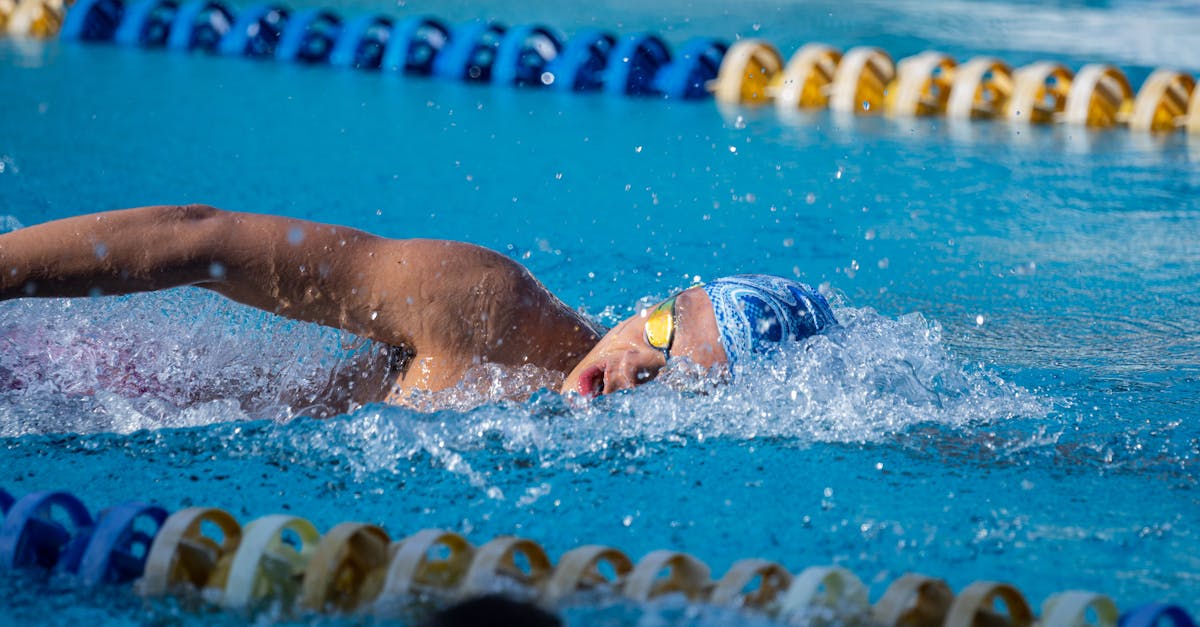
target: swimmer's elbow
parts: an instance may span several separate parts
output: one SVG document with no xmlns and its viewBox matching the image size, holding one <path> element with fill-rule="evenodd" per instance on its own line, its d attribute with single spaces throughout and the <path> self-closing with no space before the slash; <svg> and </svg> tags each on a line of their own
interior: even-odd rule
<svg viewBox="0 0 1200 627">
<path fill-rule="evenodd" d="M 211 275 L 210 268 L 227 263 L 228 249 L 237 238 L 234 214 L 205 204 L 189 204 L 185 205 L 167 205 L 148 208 L 149 213 L 146 217 L 149 229 L 143 234 L 148 236 L 144 244 L 143 260 L 153 264 L 179 282 L 193 284 L 202 281 L 224 278 Z"/>
<path fill-rule="evenodd" d="M 171 206 L 166 208 L 173 216 L 177 220 L 183 222 L 192 222 L 215 218 L 227 213 L 210 205 L 200 204 L 188 204 Z"/>
</svg>

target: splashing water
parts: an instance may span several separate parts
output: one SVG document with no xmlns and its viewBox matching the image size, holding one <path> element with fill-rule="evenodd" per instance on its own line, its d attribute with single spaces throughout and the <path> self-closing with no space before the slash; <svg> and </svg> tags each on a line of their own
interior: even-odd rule
<svg viewBox="0 0 1200 627">
<path fill-rule="evenodd" d="M 485 487 L 486 481 L 460 454 L 492 447 L 517 456 L 533 456 L 542 464 L 559 464 L 609 450 L 632 448 L 634 458 L 659 443 L 683 445 L 718 438 L 742 442 L 759 438 L 805 445 L 815 443 L 878 443 L 922 425 L 957 431 L 1014 417 L 1043 418 L 1053 404 L 981 367 L 966 367 L 942 346 L 940 327 L 916 313 L 892 320 L 869 309 L 840 308 L 837 312 L 843 326 L 737 372 L 732 384 L 715 375 L 698 375 L 684 364 L 669 367 L 658 380 L 636 389 L 588 401 L 543 390 L 535 392 L 527 402 L 495 401 L 472 408 L 424 414 L 398 408 L 367 408 L 314 432 L 294 433 L 296 448 L 323 451 L 346 462 L 357 474 L 386 471 L 415 456 L 430 455 L 443 467 L 462 474 L 475 487 Z M 522 381 L 537 380 L 526 372 Z"/>
<path fill-rule="evenodd" d="M 691 371 L 687 364 L 672 365 L 660 379 L 641 388 L 588 402 L 562 398 L 544 388 L 553 388 L 552 376 L 533 367 L 511 370 L 489 365 L 475 369 L 459 388 L 423 399 L 456 415 L 453 419 L 430 423 L 423 414 L 389 408 L 360 411 L 337 428 L 392 431 L 392 437 L 376 441 L 427 448 L 431 438 L 451 449 L 471 448 L 491 437 L 511 448 L 533 448 L 573 454 L 625 439 L 674 440 L 785 438 L 803 442 L 876 442 L 923 423 L 955 427 L 1019 416 L 1043 416 L 1050 404 L 981 367 L 967 368 L 942 345 L 940 327 L 913 313 L 893 321 L 868 309 L 839 308 L 842 326 L 754 364 L 740 365 L 732 385 Z M 277 318 L 235 305 L 199 290 L 111 299 L 24 301 L 6 304 L 0 313 L 0 434 L 7 436 L 41 432 L 117 432 L 254 419 L 286 420 L 295 416 L 335 414 L 329 403 L 319 404 L 321 396 L 346 397 L 334 388 L 353 385 L 357 369 L 376 369 L 376 351 L 347 333 Z M 403 450 L 380 451 L 383 459 L 394 459 Z M 504 401 L 529 396 L 526 402 Z"/>
<path fill-rule="evenodd" d="M 130 432 L 140 429 L 193 426 L 248 419 L 287 420 L 298 415 L 331 415 L 353 404 L 354 388 L 363 374 L 370 375 L 382 368 L 381 351 L 349 334 L 315 325 L 292 322 L 237 305 L 200 290 L 177 290 L 173 292 L 106 299 L 75 300 L 63 299 L 13 301 L 0 306 L 0 436 L 61 432 Z"/>
</svg>

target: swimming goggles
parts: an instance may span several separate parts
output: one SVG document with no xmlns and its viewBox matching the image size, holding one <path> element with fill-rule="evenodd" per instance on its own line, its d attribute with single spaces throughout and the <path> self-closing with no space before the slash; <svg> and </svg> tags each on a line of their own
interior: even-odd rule
<svg viewBox="0 0 1200 627">
<path fill-rule="evenodd" d="M 670 349 L 673 343 L 676 325 L 675 314 L 676 297 L 671 297 L 657 306 L 647 317 L 644 327 L 644 336 L 646 341 L 650 346 L 663 352 L 665 357 L 670 357 Z"/>
</svg>

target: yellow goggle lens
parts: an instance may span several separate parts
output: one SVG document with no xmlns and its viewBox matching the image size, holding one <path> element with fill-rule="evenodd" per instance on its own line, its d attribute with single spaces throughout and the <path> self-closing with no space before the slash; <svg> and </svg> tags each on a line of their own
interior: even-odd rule
<svg viewBox="0 0 1200 627">
<path fill-rule="evenodd" d="M 673 341 L 674 331 L 674 314 L 675 298 L 671 298 L 658 306 L 647 317 L 644 328 L 645 338 L 649 345 L 659 350 L 668 351 Z"/>
</svg>

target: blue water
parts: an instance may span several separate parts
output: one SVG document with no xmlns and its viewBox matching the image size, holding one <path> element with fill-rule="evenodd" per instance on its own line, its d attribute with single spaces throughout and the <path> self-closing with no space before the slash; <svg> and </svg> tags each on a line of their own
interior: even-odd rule
<svg viewBox="0 0 1200 627">
<path fill-rule="evenodd" d="M 981 578 L 1010 581 L 1036 605 L 1053 592 L 1083 588 L 1109 593 L 1123 609 L 1148 600 L 1174 601 L 1200 612 L 1200 488 L 1196 480 L 1200 445 L 1200 141 L 1182 135 L 1154 138 L 1117 131 L 812 116 L 785 122 L 769 111 L 719 111 L 713 104 L 611 99 L 469 86 L 439 81 L 72 44 L 0 41 L 0 229 L 120 206 L 191 202 L 342 223 L 394 237 L 443 237 L 477 242 L 517 258 L 567 302 L 608 325 L 698 279 L 751 271 L 797 276 L 829 294 L 844 325 L 731 386 L 699 389 L 681 375 L 581 407 L 543 391 L 524 403 L 498 400 L 521 373 L 483 372 L 441 411 L 426 414 L 374 405 L 321 421 L 312 402 L 342 373 L 371 365 L 369 348 L 345 333 L 273 318 L 192 288 L 123 298 L 0 302 L 0 484 L 16 494 L 59 487 L 79 493 L 94 510 L 135 497 L 176 509 L 198 503 L 226 508 L 243 522 L 275 511 L 304 515 L 323 529 L 349 519 L 380 523 L 396 537 L 434 525 L 458 530 L 477 543 L 511 532 L 538 540 L 555 556 L 581 543 L 609 543 L 636 557 L 659 547 L 689 551 L 721 573 L 739 557 L 766 556 L 793 570 L 835 562 L 853 570 L 878 594 L 905 570 L 943 577 L 957 590 Z M 804 41 L 881 45 L 897 56 L 937 47 L 960 57 L 991 52 L 1015 64 L 1041 59 L 1118 62 L 1136 80 L 1158 64 L 1197 71 L 1194 7 L 1179 5 L 959 3 L 934 11 L 920 4 L 705 7 L 680 3 L 645 9 L 611 2 L 585 18 L 561 6 L 408 5 L 390 11 L 548 21 L 569 31 L 585 26 L 661 30 L 675 44 L 694 34 L 768 37 L 787 53 Z M 165 602 L 145 605 L 125 588 L 80 594 L 61 581 L 25 576 L 0 580 L 0 614 L 12 621 L 208 622 L 245 620 Z M 654 621 L 722 624 L 741 619 L 715 609 L 617 604 L 569 609 L 572 623 Z"/>
</svg>

